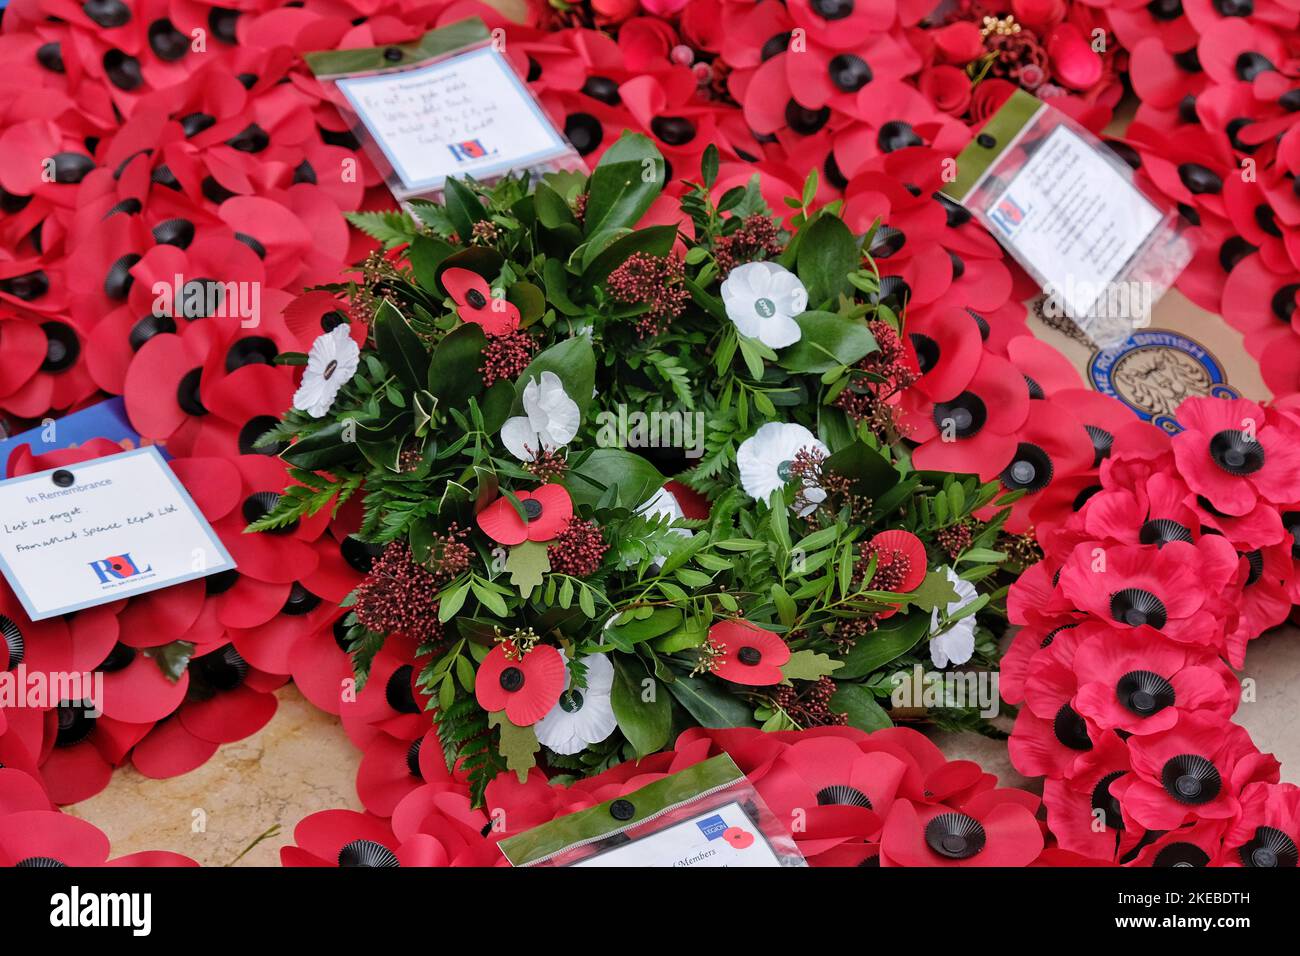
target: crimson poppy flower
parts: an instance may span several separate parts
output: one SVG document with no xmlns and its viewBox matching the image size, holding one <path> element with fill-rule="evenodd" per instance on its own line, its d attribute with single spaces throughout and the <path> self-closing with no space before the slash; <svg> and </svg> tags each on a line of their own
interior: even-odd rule
<svg viewBox="0 0 1300 956">
<path fill-rule="evenodd" d="M 343 696 L 339 710 L 345 731 L 356 746 L 365 751 L 376 737 L 386 735 L 408 742 L 421 738 L 432 725 L 427 696 L 416 685 L 418 644 L 405 635 L 392 634 L 387 638 L 382 649 L 374 656 L 364 688 Z"/>
<path fill-rule="evenodd" d="M 922 443 L 914 453 L 913 460 L 919 469 L 979 474 L 986 481 L 1002 472 L 1015 455 L 1017 444 L 1016 432 L 1023 426 L 1030 410 L 1029 394 L 1020 372 L 1007 360 L 986 352 L 969 384 L 960 391 L 935 402 L 926 401 L 907 392 L 903 394 L 904 422 L 913 428 L 911 438 Z"/>
<path fill-rule="evenodd" d="M 1168 730 L 1186 712 L 1205 711 L 1225 720 L 1233 714 L 1240 696 L 1238 681 L 1211 650 L 1146 639 L 1136 634 L 1107 629 L 1088 638 L 1077 648 L 1070 664 L 1079 686 L 1075 707 L 1100 727 L 1140 735 Z"/>
<path fill-rule="evenodd" d="M 114 768 L 121 765 L 132 748 L 152 727 L 151 723 L 125 723 L 103 715 L 95 716 L 89 700 L 64 700 L 45 714 L 53 744 L 40 764 L 41 776 L 51 800 L 58 804 L 75 803 L 95 795 L 108 785 Z"/>
<path fill-rule="evenodd" d="M 791 658 L 790 648 L 780 636 L 751 622 L 740 620 L 723 620 L 711 626 L 709 633 L 709 642 L 716 654 L 712 673 L 730 682 L 752 686 L 765 686 L 779 684 L 784 678 L 780 668 Z"/>
<path fill-rule="evenodd" d="M 517 649 L 513 643 L 507 642 L 496 645 L 479 666 L 475 683 L 475 692 L 479 705 L 489 712 L 504 711 L 510 722 L 519 727 L 529 726 L 541 719 L 555 704 L 567 685 L 567 668 L 563 657 L 558 650 L 548 645 L 538 645 L 526 652 Z"/>
<path fill-rule="evenodd" d="M 1008 745 L 1008 752 L 1013 766 L 1023 775 L 1060 778 L 1073 776 L 1083 758 L 1097 746 L 1107 732 L 1100 730 L 1093 722 L 1079 714 L 1070 703 L 1064 703 L 1052 718 L 1040 717 L 1027 707 L 1022 708 L 1017 716 Z M 1029 685 L 1026 681 L 1026 699 L 1028 699 Z"/>
<path fill-rule="evenodd" d="M 1178 413 L 1185 430 L 1174 438 L 1173 449 L 1181 474 L 1195 492 L 1209 500 L 1215 509 L 1234 516 L 1248 514 L 1261 497 L 1268 501 L 1281 502 L 1294 497 L 1295 476 L 1300 473 L 1300 436 L 1294 426 L 1281 421 L 1272 425 L 1261 406 L 1244 399 L 1189 398 L 1180 405 Z"/>
<path fill-rule="evenodd" d="M 365 750 L 357 772 L 356 784 L 358 796 L 367 810 L 380 816 L 390 817 L 399 802 L 412 791 L 426 782 L 424 774 L 426 768 L 432 772 L 427 782 L 449 778 L 440 743 L 434 729 L 410 743 L 385 735 L 375 738 Z"/>
<path fill-rule="evenodd" d="M 1121 860 L 1138 845 L 1145 835 L 1145 829 L 1124 814 L 1121 797 L 1133 778 L 1127 748 L 1119 736 L 1108 734 L 1101 737 L 1096 748 L 1079 759 L 1070 778 L 1044 780 L 1043 800 L 1052 834 L 1063 849 L 1088 857 L 1114 862 Z"/>
<path fill-rule="evenodd" d="M 387 822 L 375 816 L 350 810 L 338 809 L 317 812 L 302 819 L 294 828 L 294 845 L 281 847 L 281 864 L 287 866 L 338 867 L 396 867 L 402 865 L 396 853 L 399 844 Z"/>
<path fill-rule="evenodd" d="M 27 810 L 0 816 L 0 866 L 43 868 L 56 867 L 100 866 L 106 862 L 110 851 L 109 839 L 91 823 L 55 810 Z"/>
<path fill-rule="evenodd" d="M 523 513 L 523 517 L 509 499 L 501 496 L 476 515 L 476 521 L 480 529 L 492 539 L 500 544 L 511 546 L 519 544 L 526 540 L 542 542 L 553 540 L 566 525 L 573 514 L 572 500 L 563 486 L 556 484 L 544 484 L 531 491 L 523 491 L 515 493 Z"/>
<path fill-rule="evenodd" d="M 1244 666 L 1246 643 L 1285 621 L 1292 607 L 1291 587 L 1295 577 L 1295 564 L 1292 554 L 1292 541 L 1287 541 L 1276 545 L 1243 553 L 1240 573 L 1241 589 L 1234 603 L 1239 616 L 1237 626 L 1228 633 L 1226 639 L 1227 657 L 1234 667 Z"/>
<path fill-rule="evenodd" d="M 1242 810 L 1241 815 L 1223 835 L 1224 855 L 1218 862 L 1222 865 L 1265 868 L 1297 866 L 1297 842 L 1300 838 L 1300 789 L 1293 784 L 1252 783 L 1243 788 L 1240 801 Z"/>
<path fill-rule="evenodd" d="M 1189 820 L 1230 820 L 1240 813 L 1238 798 L 1244 786 L 1256 782 L 1272 783 L 1278 780 L 1278 763 L 1272 756 L 1258 752 L 1244 729 L 1214 714 L 1194 713 L 1181 714 L 1178 723 L 1168 731 L 1131 738 L 1128 742 L 1135 779 L 1122 794 L 1123 810 L 1147 829 L 1170 830 Z"/>
<path fill-rule="evenodd" d="M 1000 799 L 992 790 L 957 808 L 941 805 L 917 806 L 906 800 L 896 800 L 891 808 L 882 833 L 880 857 L 882 866 L 937 866 L 956 867 L 1023 866 L 1033 861 L 1044 848 L 1043 833 L 1031 810 L 1018 801 Z"/>
<path fill-rule="evenodd" d="M 1052 645 L 1060 634 L 1080 626 L 1086 619 L 1067 618 L 1063 619 L 1030 611 L 1028 623 L 1017 629 L 1013 638 L 999 662 L 999 689 L 1002 699 L 1008 703 L 1018 705 L 1024 701 L 1026 681 L 1039 660 L 1042 652 Z"/>
<path fill-rule="evenodd" d="M 442 284 L 457 306 L 457 313 L 462 320 L 482 326 L 486 334 L 493 336 L 504 335 L 519 328 L 520 316 L 518 308 L 504 298 L 494 296 L 486 279 L 474 272 L 461 268 L 450 268 L 443 272 L 441 278 Z"/>
<path fill-rule="evenodd" d="M 929 308 L 909 314 L 906 330 L 908 343 L 914 356 L 920 376 L 915 383 L 915 388 L 932 399 L 941 399 L 958 394 L 966 388 L 974 376 L 983 354 L 983 342 L 978 325 L 966 311 L 956 308 Z"/>
<path fill-rule="evenodd" d="M 0 372 L 5 380 L 0 383 L 0 409 L 20 418 L 37 418 L 51 410 L 64 410 L 90 397 L 96 389 L 87 368 L 85 336 L 73 325 L 55 318 L 39 321 L 31 316 L 0 312 Z"/>
</svg>

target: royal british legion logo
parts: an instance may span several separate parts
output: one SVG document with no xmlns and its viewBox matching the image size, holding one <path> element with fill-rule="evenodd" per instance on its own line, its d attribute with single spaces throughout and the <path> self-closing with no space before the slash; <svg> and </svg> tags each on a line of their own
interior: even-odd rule
<svg viewBox="0 0 1300 956">
<path fill-rule="evenodd" d="M 480 139 L 472 139 L 456 143 L 448 144 L 448 148 L 454 158 L 459 162 L 466 162 L 486 157 L 489 153 Z"/>
<path fill-rule="evenodd" d="M 1012 198 L 1006 197 L 999 201 L 989 217 L 1008 235 L 1014 231 L 1022 222 L 1024 218 L 1024 211 Z"/>
<path fill-rule="evenodd" d="M 152 566 L 140 567 L 128 552 L 120 555 L 109 556 L 100 560 L 89 562 L 89 566 L 93 569 L 102 585 L 108 585 L 118 580 L 123 580 L 152 570 Z"/>
</svg>

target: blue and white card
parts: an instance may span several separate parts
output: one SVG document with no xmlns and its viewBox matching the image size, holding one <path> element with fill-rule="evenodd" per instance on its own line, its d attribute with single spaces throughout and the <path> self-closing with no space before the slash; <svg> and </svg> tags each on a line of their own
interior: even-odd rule
<svg viewBox="0 0 1300 956">
<path fill-rule="evenodd" d="M 40 620 L 137 595 L 235 568 L 233 559 L 157 449 L 149 446 L 59 468 L 0 481 L 0 570 L 33 620 Z"/>
<path fill-rule="evenodd" d="M 121 397 L 114 397 L 56 419 L 50 419 L 33 428 L 0 441 L 0 478 L 6 477 L 9 458 L 17 446 L 29 444 L 34 455 L 41 455 L 53 450 L 78 446 L 98 437 L 120 444 L 125 450 L 148 444 L 131 425 Z M 161 448 L 164 458 L 168 457 L 165 450 Z"/>
</svg>

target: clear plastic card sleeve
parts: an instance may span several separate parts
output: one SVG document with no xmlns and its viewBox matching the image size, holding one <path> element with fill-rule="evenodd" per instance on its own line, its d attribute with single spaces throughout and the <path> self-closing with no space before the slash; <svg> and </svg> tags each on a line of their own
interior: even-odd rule
<svg viewBox="0 0 1300 956">
<path fill-rule="evenodd" d="M 501 841 L 500 848 L 513 866 L 543 866 L 668 867 L 679 868 L 807 866 L 792 838 L 729 756 L 723 754 L 661 779 L 627 795 L 563 817 Z"/>
<path fill-rule="evenodd" d="M 1130 166 L 1114 151 L 1073 119 L 1022 91 L 1015 92 L 957 158 L 954 178 L 943 191 L 963 205 L 986 227 L 1044 290 L 1043 310 L 1052 318 L 1072 321 L 1086 339 L 1099 349 L 1115 344 L 1149 323 L 1150 311 L 1192 258 L 1192 246 L 1177 228 L 1178 216 L 1155 201 L 1142 187 Z"/>
<path fill-rule="evenodd" d="M 503 51 L 503 40 L 479 19 L 468 19 L 431 31 L 413 43 L 306 54 L 306 61 L 398 201 L 415 198 L 438 199 L 449 176 L 489 182 L 509 173 L 525 172 L 534 177 L 563 169 L 586 170 L 579 154 L 548 118 L 541 104 L 511 66 Z"/>
</svg>

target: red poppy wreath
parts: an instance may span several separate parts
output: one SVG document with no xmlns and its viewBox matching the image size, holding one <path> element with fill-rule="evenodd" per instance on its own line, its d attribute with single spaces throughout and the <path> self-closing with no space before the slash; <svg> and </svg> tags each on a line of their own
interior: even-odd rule
<svg viewBox="0 0 1300 956">
<path fill-rule="evenodd" d="M 153 778 L 185 773 L 266 725 L 289 678 L 365 751 L 356 785 L 367 814 L 334 809 L 300 821 L 285 865 L 503 865 L 499 840 L 727 752 L 755 786 L 813 865 L 1296 865 L 1300 797 L 1232 719 L 1248 641 L 1285 620 L 1300 597 L 1300 253 L 1299 12 L 1290 4 L 958 2 L 936 21 L 927 1 L 613 0 L 529 9 L 523 24 L 475 2 L 242 4 L 12 0 L 0 43 L 0 414 L 14 430 L 120 395 L 136 434 L 168 448 L 170 466 L 235 559 L 239 570 L 37 623 L 0 584 L 0 667 L 102 674 L 103 712 L 91 717 L 79 700 L 0 708 L 0 864 L 187 866 L 166 850 L 111 858 L 104 834 L 55 808 L 98 793 L 126 761 Z M 1197 252 L 1177 288 L 1236 329 L 1276 402 L 1188 398 L 1171 436 L 1086 387 L 1071 363 L 1028 333 L 1022 302 L 1038 290 L 967 211 L 942 196 L 943 165 L 1018 87 L 1101 133 L 1128 77 L 1139 103 L 1114 148 L 1144 187 L 1174 207 Z M 504 32 L 504 52 L 593 174 L 462 189 L 458 216 L 427 204 L 418 219 L 395 209 L 382 177 L 301 57 L 306 51 L 400 44 L 471 15 Z M 1008 748 L 1019 771 L 1044 780 L 1042 796 L 1005 789 L 971 761 L 949 761 L 909 723 L 970 728 L 979 708 L 895 701 L 891 674 L 960 667 L 999 675 L 1002 701 L 1019 709 Z M 10 477 L 110 454 L 117 444 L 93 440 L 73 449 L 19 444 L 4 463 Z M 655 174 L 613 217 L 608 198 L 617 163 L 633 158 Z M 998 663 L 1002 595 L 1016 636 Z M 346 418 L 363 440 L 336 442 Z"/>
</svg>

